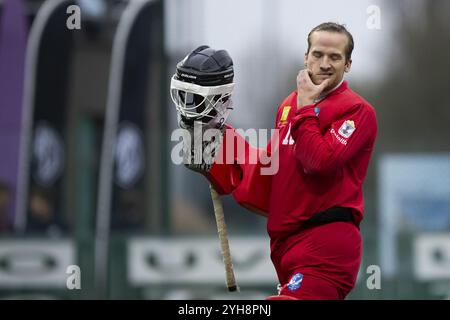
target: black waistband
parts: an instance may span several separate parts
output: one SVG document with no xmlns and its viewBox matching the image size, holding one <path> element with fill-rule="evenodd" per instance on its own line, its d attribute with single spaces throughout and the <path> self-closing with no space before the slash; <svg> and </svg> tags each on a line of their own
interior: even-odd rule
<svg viewBox="0 0 450 320">
<path fill-rule="evenodd" d="M 319 212 L 315 214 L 308 220 L 303 225 L 316 225 L 329 223 L 334 222 L 345 222 L 349 221 L 354 222 L 353 214 L 351 209 L 342 207 L 335 207 Z"/>
</svg>

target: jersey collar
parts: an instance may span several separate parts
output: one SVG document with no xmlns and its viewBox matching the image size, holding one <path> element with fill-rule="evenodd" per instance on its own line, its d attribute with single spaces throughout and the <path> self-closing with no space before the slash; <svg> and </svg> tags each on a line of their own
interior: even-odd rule
<svg viewBox="0 0 450 320">
<path fill-rule="evenodd" d="M 346 82 L 343 78 L 340 83 L 332 89 L 325 93 L 320 95 L 314 102 L 314 103 L 318 103 L 319 102 L 327 97 L 338 94 L 346 90 L 348 87 L 347 80 Z"/>
</svg>

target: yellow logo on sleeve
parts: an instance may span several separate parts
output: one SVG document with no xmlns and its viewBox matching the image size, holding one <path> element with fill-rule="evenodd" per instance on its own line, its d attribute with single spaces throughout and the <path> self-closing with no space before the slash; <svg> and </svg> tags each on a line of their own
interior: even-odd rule
<svg viewBox="0 0 450 320">
<path fill-rule="evenodd" d="M 284 106 L 283 109 L 282 114 L 280 120 L 281 125 L 282 123 L 286 122 L 289 112 L 290 112 L 291 106 Z"/>
</svg>

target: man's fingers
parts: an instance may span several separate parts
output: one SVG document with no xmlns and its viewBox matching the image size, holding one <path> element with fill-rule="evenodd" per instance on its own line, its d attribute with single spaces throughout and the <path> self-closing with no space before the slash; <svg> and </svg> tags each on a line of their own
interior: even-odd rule
<svg viewBox="0 0 450 320">
<path fill-rule="evenodd" d="M 320 90 L 323 91 L 328 85 L 330 81 L 330 79 L 325 79 L 319 86 Z"/>
<path fill-rule="evenodd" d="M 305 69 L 301 69 L 303 70 L 300 70 L 297 76 L 297 82 L 298 84 L 302 82 L 305 84 L 310 85 L 314 85 L 314 84 L 311 79 L 310 75 L 310 71 Z"/>
<path fill-rule="evenodd" d="M 318 85 L 314 84 L 311 78 L 311 71 L 307 69 L 304 69 L 300 70 L 297 76 L 297 85 L 298 89 L 303 88 L 301 89 L 307 90 L 311 93 L 316 97 L 323 92 L 330 82 L 330 79 L 325 79 L 322 83 Z"/>
<path fill-rule="evenodd" d="M 303 74 L 304 74 L 305 79 L 308 84 L 310 85 L 314 85 L 314 84 L 311 78 L 312 72 L 306 69 L 305 69 Z"/>
<path fill-rule="evenodd" d="M 303 76 L 303 71 L 305 70 L 300 70 L 297 75 L 297 83 L 300 83 Z"/>
</svg>

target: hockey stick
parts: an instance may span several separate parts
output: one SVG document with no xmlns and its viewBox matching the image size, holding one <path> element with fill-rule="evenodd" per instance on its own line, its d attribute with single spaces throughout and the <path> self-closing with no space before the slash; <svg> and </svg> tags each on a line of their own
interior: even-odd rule
<svg viewBox="0 0 450 320">
<path fill-rule="evenodd" d="M 230 251 L 226 224 L 224 219 L 224 215 L 222 203 L 219 195 L 212 185 L 210 185 L 211 196 L 214 208 L 215 217 L 217 225 L 221 251 L 225 268 L 226 280 L 227 287 L 229 292 L 239 291 L 239 287 L 237 285 L 234 274 Z"/>
</svg>

